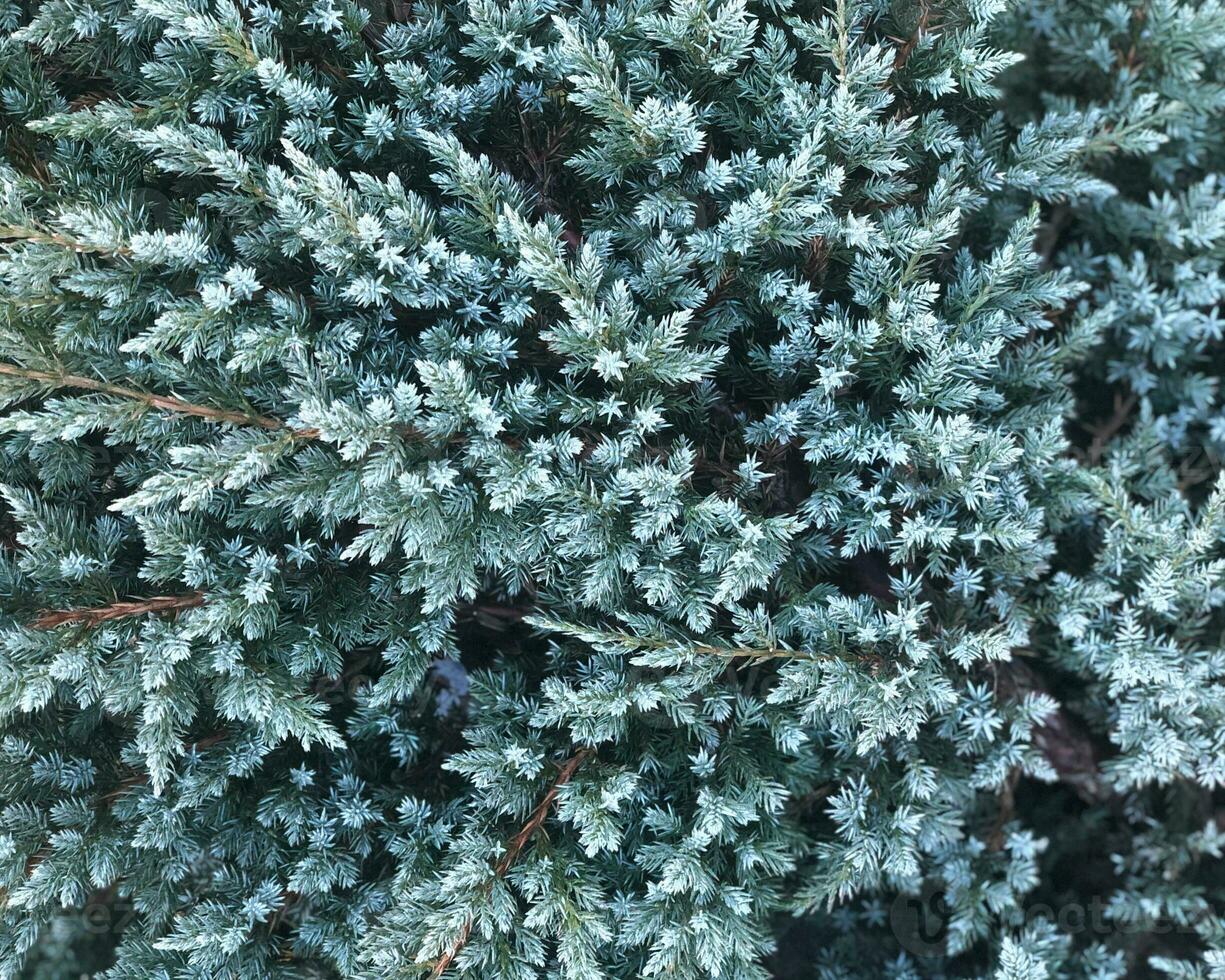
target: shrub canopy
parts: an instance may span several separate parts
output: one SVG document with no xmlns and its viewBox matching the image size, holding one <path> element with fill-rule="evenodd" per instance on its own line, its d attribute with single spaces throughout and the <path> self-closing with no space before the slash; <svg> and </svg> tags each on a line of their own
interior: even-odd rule
<svg viewBox="0 0 1225 980">
<path fill-rule="evenodd" d="M 0 448 L 5 506 L 0 521 L 0 977 L 132 980 L 461 977 L 518 980 L 994 977 L 998 980 L 1225 977 L 1225 611 L 1221 270 L 1225 241 L 1225 9 L 1215 0 L 866 0 L 424 0 L 365 6 L 342 0 L 5 0 L 0 5 Z"/>
</svg>

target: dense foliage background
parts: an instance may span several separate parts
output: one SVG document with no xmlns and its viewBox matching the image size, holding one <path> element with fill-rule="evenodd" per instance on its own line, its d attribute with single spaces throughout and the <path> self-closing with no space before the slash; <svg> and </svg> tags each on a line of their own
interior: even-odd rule
<svg viewBox="0 0 1225 980">
<path fill-rule="evenodd" d="M 1222 303 L 1225 248 L 1225 6 L 1191 0 L 479 0 L 358 5 L 340 0 L 0 0 L 0 467 L 0 976 L 207 980 L 286 978 L 997 978 L 1225 977 L 1225 516 Z"/>
</svg>

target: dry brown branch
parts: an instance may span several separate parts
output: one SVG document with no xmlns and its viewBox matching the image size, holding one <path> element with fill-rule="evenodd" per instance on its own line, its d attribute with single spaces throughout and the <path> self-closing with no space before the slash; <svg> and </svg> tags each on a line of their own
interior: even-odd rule
<svg viewBox="0 0 1225 980">
<path fill-rule="evenodd" d="M 584 748 L 571 757 L 565 764 L 525 823 L 509 841 L 505 852 L 494 867 L 494 875 L 500 879 L 506 875 L 530 840 L 543 824 L 562 786 L 568 783 L 578 769 L 593 753 L 592 749 Z M 451 945 L 435 965 L 430 975 L 431 980 L 439 980 L 462 950 L 470 937 L 473 923 L 470 917 Z"/>
<path fill-rule="evenodd" d="M 155 614 L 170 613 L 201 606 L 205 603 L 205 595 L 199 591 L 177 596 L 160 596 L 139 600 L 113 603 L 105 606 L 62 610 L 50 610 L 42 613 L 29 624 L 33 629 L 50 630 L 66 624 L 81 624 L 92 627 L 109 620 Z"/>
</svg>

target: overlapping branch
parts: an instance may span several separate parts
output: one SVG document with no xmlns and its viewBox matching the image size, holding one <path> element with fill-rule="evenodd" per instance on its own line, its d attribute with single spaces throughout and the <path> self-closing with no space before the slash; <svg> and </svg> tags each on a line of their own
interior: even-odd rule
<svg viewBox="0 0 1225 980">
<path fill-rule="evenodd" d="M 508 842 L 505 852 L 494 867 L 495 878 L 503 878 L 514 864 L 526 846 L 543 824 L 551 809 L 562 786 L 569 782 L 580 767 L 593 753 L 593 749 L 585 748 L 580 750 L 565 763 L 534 810 L 520 829 Z M 470 916 L 449 948 L 436 962 L 430 976 L 431 980 L 437 980 L 442 977 L 468 942 L 474 924 Z"/>
<path fill-rule="evenodd" d="M 80 254 L 96 254 L 110 256 L 131 256 L 132 250 L 125 246 L 115 246 L 99 245 L 81 241 L 62 234 L 35 227 L 16 225 L 0 225 L 0 243 L 25 242 L 35 244 L 52 245 Z"/>
<path fill-rule="evenodd" d="M 319 438 L 318 428 L 292 428 L 283 421 L 269 416 L 217 408 L 188 402 L 178 398 L 145 392 L 138 389 L 103 382 L 84 376 L 36 370 L 0 362 L 0 375 L 35 381 L 52 388 L 74 388 L 102 393 L 144 403 L 150 407 L 177 414 L 193 416 L 216 422 L 226 422 L 237 425 L 258 427 L 271 431 L 286 431 L 295 438 L 309 440 Z"/>
</svg>

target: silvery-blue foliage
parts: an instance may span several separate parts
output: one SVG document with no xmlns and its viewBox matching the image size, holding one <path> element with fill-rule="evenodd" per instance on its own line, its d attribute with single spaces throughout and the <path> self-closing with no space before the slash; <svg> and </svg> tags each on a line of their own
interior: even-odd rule
<svg viewBox="0 0 1225 980">
<path fill-rule="evenodd" d="M 0 5 L 0 493 L 0 976 L 123 980 L 763 978 L 1092 978 L 1225 976 L 1225 610 L 1225 406 L 1220 393 L 1225 234 L 1225 8 L 1215 0 L 602 0 L 387 0 L 5 0 Z"/>
</svg>

